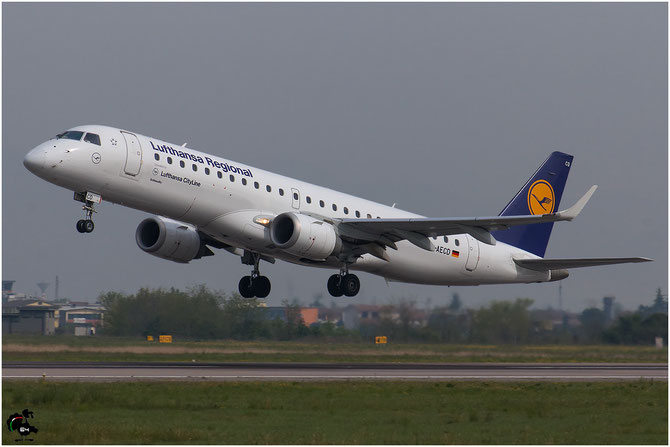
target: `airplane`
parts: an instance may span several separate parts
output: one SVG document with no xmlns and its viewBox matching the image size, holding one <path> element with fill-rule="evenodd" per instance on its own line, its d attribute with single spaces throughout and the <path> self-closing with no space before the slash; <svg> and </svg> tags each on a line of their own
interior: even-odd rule
<svg viewBox="0 0 670 447">
<path fill-rule="evenodd" d="M 93 215 L 101 199 L 153 214 L 139 223 L 135 237 L 140 250 L 160 258 L 181 263 L 214 255 L 212 248 L 225 250 L 240 257 L 243 264 L 251 266 L 251 275 L 243 276 L 238 285 L 240 296 L 266 298 L 271 290 L 271 281 L 260 273 L 260 260 L 272 263 L 277 259 L 305 266 L 340 270 L 328 278 L 327 289 L 332 296 L 356 296 L 360 289 L 360 280 L 352 271 L 361 271 L 381 276 L 387 281 L 437 285 L 466 285 L 551 282 L 568 278 L 570 268 L 652 261 L 641 257 L 614 258 L 548 259 L 544 257 L 554 222 L 574 220 L 598 187 L 593 185 L 572 207 L 557 211 L 574 157 L 561 152 L 553 152 L 517 193 L 497 217 L 430 218 L 280 175 L 189 148 L 118 128 L 96 125 L 74 127 L 39 145 L 27 153 L 23 162 L 26 168 L 40 178 L 74 192 L 74 200 L 81 202 L 85 217 L 76 223 L 77 231 L 85 234 L 94 231 Z"/>
</svg>

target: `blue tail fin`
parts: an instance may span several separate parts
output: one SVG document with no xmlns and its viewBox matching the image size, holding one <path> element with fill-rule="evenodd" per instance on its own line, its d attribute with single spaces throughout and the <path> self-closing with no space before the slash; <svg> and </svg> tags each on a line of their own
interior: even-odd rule
<svg viewBox="0 0 670 447">
<path fill-rule="evenodd" d="M 560 152 L 553 152 L 502 211 L 499 216 L 528 215 L 543 214 L 557 212 L 572 162 L 573 156 Z M 553 222 L 529 225 L 515 226 L 509 229 L 492 232 L 493 236 L 500 241 L 519 248 L 539 256 L 544 257 L 553 226 Z"/>
</svg>

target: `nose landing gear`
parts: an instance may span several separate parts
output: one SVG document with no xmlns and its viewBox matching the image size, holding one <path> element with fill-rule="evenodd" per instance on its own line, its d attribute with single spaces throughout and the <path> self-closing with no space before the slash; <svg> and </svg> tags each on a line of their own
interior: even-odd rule
<svg viewBox="0 0 670 447">
<path fill-rule="evenodd" d="M 97 212 L 94 208 L 94 203 L 101 203 L 101 197 L 97 194 L 87 192 L 85 193 L 74 193 L 74 200 L 84 203 L 82 209 L 85 213 L 85 219 L 80 219 L 76 224 L 77 231 L 81 233 L 91 233 L 94 229 L 95 226 L 92 220 L 92 215 Z"/>
<path fill-rule="evenodd" d="M 360 281 L 356 275 L 348 273 L 348 266 L 344 266 L 341 270 L 340 274 L 333 275 L 328 279 L 327 286 L 328 291 L 332 296 L 337 297 L 344 295 L 350 297 L 357 295 L 360 289 Z"/>
</svg>

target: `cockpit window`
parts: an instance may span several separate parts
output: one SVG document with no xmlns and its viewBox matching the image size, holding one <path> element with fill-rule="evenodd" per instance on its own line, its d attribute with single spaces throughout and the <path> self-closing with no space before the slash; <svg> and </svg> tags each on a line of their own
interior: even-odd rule
<svg viewBox="0 0 670 447">
<path fill-rule="evenodd" d="M 80 131 L 67 131 L 58 135 L 57 134 L 57 139 L 70 139 L 80 141 L 85 132 Z"/>
<path fill-rule="evenodd" d="M 84 138 L 84 141 L 94 144 L 101 146 L 99 135 L 91 133 L 87 133 Z"/>
</svg>

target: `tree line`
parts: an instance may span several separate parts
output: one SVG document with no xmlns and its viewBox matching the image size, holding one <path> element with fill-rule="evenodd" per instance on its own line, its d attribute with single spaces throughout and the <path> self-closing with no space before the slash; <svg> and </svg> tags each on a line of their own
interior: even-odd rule
<svg viewBox="0 0 670 447">
<path fill-rule="evenodd" d="M 345 329 L 341 323 L 317 323 L 307 327 L 301 317 L 300 308 L 297 304 L 284 302 L 282 315 L 273 318 L 268 309 L 260 306 L 257 300 L 241 298 L 237 293 L 230 294 L 212 291 L 203 285 L 184 291 L 173 289 L 140 289 L 135 295 L 112 292 L 102 294 L 99 299 L 106 309 L 102 334 L 118 336 L 140 336 L 168 334 L 184 339 L 235 339 L 242 340 L 261 339 L 288 340 L 302 338 L 335 338 L 350 341 L 369 340 L 378 335 L 386 335 L 391 341 L 414 342 L 508 344 L 653 344 L 655 337 L 663 337 L 667 345 L 667 300 L 663 314 L 663 303 L 655 302 L 654 306 L 642 306 L 636 312 L 620 314 L 614 319 L 599 308 L 587 308 L 578 316 L 579 324 L 572 324 L 564 317 L 556 322 L 556 311 L 549 318 L 544 310 L 531 310 L 533 300 L 525 298 L 509 301 L 494 301 L 477 309 L 463 309 L 457 294 L 449 305 L 428 311 L 416 308 L 412 302 L 403 302 L 394 306 L 382 306 L 375 319 L 366 319 L 355 329 Z"/>
<path fill-rule="evenodd" d="M 383 317 L 378 325 L 370 323 L 361 326 L 360 332 L 368 336 L 380 330 L 385 334 L 392 334 L 395 341 L 420 342 L 504 344 L 522 345 L 529 344 L 603 344 L 654 345 L 656 337 L 662 337 L 667 346 L 668 317 L 667 312 L 644 313 L 640 311 L 623 313 L 611 319 L 603 310 L 596 308 L 585 309 L 577 317 L 577 322 L 570 321 L 563 312 L 532 309 L 533 299 L 521 298 L 513 301 L 493 301 L 477 309 L 464 309 L 451 305 L 430 310 L 426 324 L 422 325 L 406 323 L 415 320 L 411 315 L 421 311 L 406 303 L 397 307 L 398 318 Z"/>
<path fill-rule="evenodd" d="M 215 292 L 202 285 L 186 291 L 175 289 L 141 289 L 135 294 L 125 294 L 117 292 L 102 293 L 99 300 L 105 306 L 104 327 L 100 333 L 104 335 L 123 336 L 142 336 L 168 334 L 184 339 L 236 339 L 240 340 L 263 339 L 287 340 L 310 336 L 349 336 L 343 329 L 327 324 L 309 329 L 302 320 L 299 305 L 284 303 L 284 318 L 268 318 L 267 309 L 260 306 L 256 299 L 246 299 L 235 293 L 229 295 L 224 292 Z"/>
</svg>

